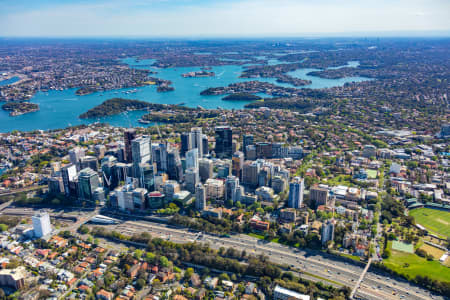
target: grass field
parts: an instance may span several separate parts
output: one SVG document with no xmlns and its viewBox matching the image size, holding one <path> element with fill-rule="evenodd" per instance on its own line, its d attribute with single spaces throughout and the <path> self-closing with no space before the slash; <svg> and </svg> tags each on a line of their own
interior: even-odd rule
<svg viewBox="0 0 450 300">
<path fill-rule="evenodd" d="M 393 241 L 392 245 L 392 249 L 395 250 L 404 252 L 409 253 L 414 253 L 414 247 L 412 244 L 408 244 L 401 242 L 397 241 Z"/>
<path fill-rule="evenodd" d="M 445 252 L 444 251 L 440 249 L 427 244 L 424 244 L 419 248 L 427 252 L 427 254 L 432 255 L 435 259 L 439 260 Z"/>
<path fill-rule="evenodd" d="M 437 260 L 429 261 L 425 259 L 414 254 L 398 251 L 391 249 L 391 256 L 383 261 L 384 265 L 391 269 L 414 278 L 417 275 L 426 275 L 431 278 L 437 280 L 450 282 L 450 272 L 449 268 L 442 265 Z M 391 247 L 392 243 L 390 241 L 388 247 Z M 405 264 L 410 264 L 406 268 Z"/>
<path fill-rule="evenodd" d="M 416 223 L 417 223 L 423 226 L 429 230 L 435 233 L 448 237 L 450 237 L 450 212 L 443 211 L 434 209 L 424 208 L 417 208 L 409 211 L 409 215 L 414 216 Z"/>
<path fill-rule="evenodd" d="M 377 171 L 375 170 L 366 170 L 367 174 L 369 179 L 376 179 L 377 177 Z"/>
</svg>

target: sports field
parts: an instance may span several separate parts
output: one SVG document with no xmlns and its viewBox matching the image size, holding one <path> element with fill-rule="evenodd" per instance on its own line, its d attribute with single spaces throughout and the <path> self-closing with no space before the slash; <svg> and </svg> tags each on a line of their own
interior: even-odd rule
<svg viewBox="0 0 450 300">
<path fill-rule="evenodd" d="M 439 260 L 445 252 L 444 251 L 440 249 L 427 244 L 424 244 L 419 248 L 423 250 L 428 253 L 426 254 L 432 255 L 435 259 Z"/>
<path fill-rule="evenodd" d="M 433 232 L 450 238 L 450 212 L 443 211 L 435 209 L 423 208 L 418 208 L 409 211 L 409 214 L 415 218 L 416 223 L 421 225 Z"/>
<path fill-rule="evenodd" d="M 408 244 L 401 242 L 397 241 L 393 241 L 392 245 L 392 249 L 395 250 L 404 252 L 409 253 L 414 253 L 414 248 L 412 244 Z"/>
</svg>

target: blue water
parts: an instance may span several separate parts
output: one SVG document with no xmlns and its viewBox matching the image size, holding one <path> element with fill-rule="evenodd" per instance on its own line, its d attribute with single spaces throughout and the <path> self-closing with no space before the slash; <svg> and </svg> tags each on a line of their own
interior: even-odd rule
<svg viewBox="0 0 450 300">
<path fill-rule="evenodd" d="M 136 121 L 146 112 L 142 111 L 134 111 L 98 119 L 80 120 L 78 116 L 93 107 L 110 98 L 117 97 L 142 100 L 154 103 L 169 104 L 177 104 L 184 102 L 186 106 L 191 107 L 201 106 L 208 109 L 220 107 L 227 109 L 241 109 L 248 101 L 221 101 L 222 95 L 214 96 L 201 96 L 200 92 L 210 87 L 226 86 L 231 83 L 255 80 L 246 78 L 238 78 L 244 67 L 231 65 L 211 67 L 217 76 L 213 77 L 193 78 L 183 78 L 180 74 L 201 69 L 196 67 L 172 68 L 160 69 L 150 66 L 155 60 L 145 60 L 137 61 L 133 58 L 121 60 L 134 68 L 154 70 L 159 73 L 152 76 L 172 81 L 175 91 L 163 93 L 158 93 L 155 86 L 148 86 L 137 88 L 137 93 L 127 94 L 123 92 L 133 90 L 133 88 L 113 90 L 105 92 L 99 92 L 83 96 L 75 95 L 76 88 L 60 91 L 38 92 L 30 101 L 39 104 L 40 110 L 35 112 L 14 117 L 10 117 L 7 112 L 0 110 L 0 132 L 8 132 L 14 130 L 28 131 L 39 129 L 48 130 L 46 129 L 64 128 L 68 126 L 98 122 L 106 122 L 115 126 L 150 126 L 140 124 Z M 367 80 L 367 78 L 324 79 L 312 76 L 308 76 L 305 74 L 315 69 L 303 69 L 292 72 L 292 75 L 312 80 L 312 84 L 304 87 L 317 88 L 330 87 L 342 85 L 347 82 Z M 277 83 L 275 78 L 259 78 L 256 80 L 268 82 L 281 86 L 293 87 L 289 84 Z M 267 95 L 259 94 L 260 96 L 267 97 Z"/>
<path fill-rule="evenodd" d="M 20 80 L 20 78 L 16 76 L 14 76 L 9 79 L 5 80 L 1 80 L 0 82 L 0 86 L 5 86 L 16 82 Z"/>
</svg>

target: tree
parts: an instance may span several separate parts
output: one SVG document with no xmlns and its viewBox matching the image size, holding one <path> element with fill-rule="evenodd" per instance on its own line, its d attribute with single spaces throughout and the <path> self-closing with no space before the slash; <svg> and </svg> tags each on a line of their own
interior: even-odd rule
<svg viewBox="0 0 450 300">
<path fill-rule="evenodd" d="M 134 252 L 134 257 L 138 260 L 140 260 L 142 258 L 143 252 L 142 250 L 138 249 L 137 248 Z"/>
<path fill-rule="evenodd" d="M 155 262 L 155 257 L 156 257 L 154 253 L 150 252 L 147 252 L 146 255 L 145 260 L 149 263 L 151 264 Z"/>
<path fill-rule="evenodd" d="M 167 257 L 163 256 L 161 256 L 159 260 L 160 264 L 160 266 L 164 267 L 168 267 L 169 265 L 169 259 L 168 261 Z"/>
<path fill-rule="evenodd" d="M 184 274 L 184 278 L 185 280 L 189 280 L 194 273 L 194 269 L 192 268 L 187 268 Z"/>
<path fill-rule="evenodd" d="M 146 283 L 144 279 L 141 278 L 137 280 L 136 283 L 136 287 L 139 291 L 140 290 L 144 287 Z"/>
</svg>

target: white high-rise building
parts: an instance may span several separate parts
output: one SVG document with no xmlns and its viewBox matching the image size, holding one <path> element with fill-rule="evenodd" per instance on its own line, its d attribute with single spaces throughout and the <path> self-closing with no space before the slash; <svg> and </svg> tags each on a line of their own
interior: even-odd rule
<svg viewBox="0 0 450 300">
<path fill-rule="evenodd" d="M 198 149 L 198 153 L 197 154 L 200 159 L 203 155 L 202 138 L 203 136 L 201 127 L 192 127 L 191 130 L 190 136 L 192 148 L 196 148 Z"/>
<path fill-rule="evenodd" d="M 186 152 L 186 169 L 192 168 L 196 170 L 198 170 L 199 165 L 198 162 L 198 154 L 199 150 L 196 148 L 193 149 Z"/>
<path fill-rule="evenodd" d="M 52 229 L 51 228 L 50 218 L 48 213 L 46 212 L 40 212 L 33 216 L 32 219 L 34 234 L 36 237 L 40 238 L 47 235 L 51 233 Z"/>
<path fill-rule="evenodd" d="M 297 209 L 301 208 L 303 202 L 304 184 L 304 179 L 299 177 L 295 177 L 293 181 L 291 182 L 289 186 L 289 190 L 288 207 Z"/>
</svg>

